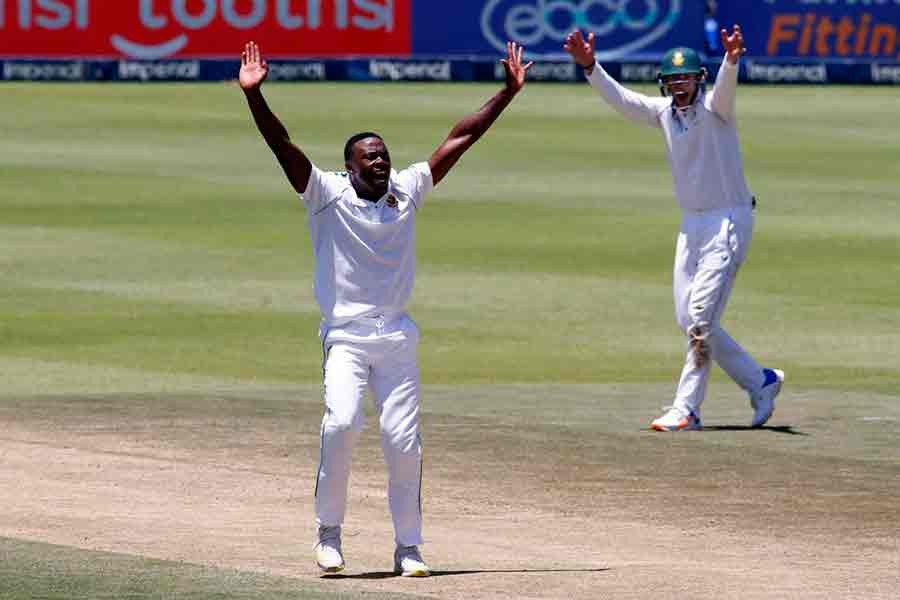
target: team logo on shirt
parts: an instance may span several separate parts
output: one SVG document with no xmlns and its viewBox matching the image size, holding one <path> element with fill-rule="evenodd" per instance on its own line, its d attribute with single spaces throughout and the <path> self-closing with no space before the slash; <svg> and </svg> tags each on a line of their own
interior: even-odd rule
<svg viewBox="0 0 900 600">
<path fill-rule="evenodd" d="M 398 201 L 396 197 L 392 194 L 391 194 L 387 197 L 386 202 L 387 207 L 396 208 L 398 207 Z"/>
</svg>

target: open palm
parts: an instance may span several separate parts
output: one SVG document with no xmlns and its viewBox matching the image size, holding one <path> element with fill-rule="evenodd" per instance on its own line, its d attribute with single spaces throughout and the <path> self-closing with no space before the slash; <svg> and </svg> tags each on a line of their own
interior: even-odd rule
<svg viewBox="0 0 900 600">
<path fill-rule="evenodd" d="M 743 35 L 740 26 L 736 24 L 733 27 L 733 31 L 729 34 L 727 30 L 723 28 L 720 32 L 722 43 L 726 51 L 727 58 L 732 64 L 736 64 L 738 60 L 746 51 Z"/>
<path fill-rule="evenodd" d="M 259 48 L 256 43 L 252 41 L 246 44 L 241 56 L 241 66 L 239 76 L 239 82 L 242 89 L 247 90 L 258 88 L 265 80 L 268 74 L 268 64 L 261 58 Z"/>
<path fill-rule="evenodd" d="M 591 32 L 585 40 L 580 30 L 576 29 L 571 33 L 567 35 L 564 45 L 564 50 L 573 57 L 576 63 L 585 69 L 591 69 L 595 62 L 595 34 Z"/>
<path fill-rule="evenodd" d="M 507 88 L 517 93 L 524 86 L 527 72 L 533 65 L 533 60 L 523 65 L 523 47 L 514 42 L 507 42 L 507 58 L 500 61 L 504 66 L 506 71 L 506 82 Z"/>
</svg>

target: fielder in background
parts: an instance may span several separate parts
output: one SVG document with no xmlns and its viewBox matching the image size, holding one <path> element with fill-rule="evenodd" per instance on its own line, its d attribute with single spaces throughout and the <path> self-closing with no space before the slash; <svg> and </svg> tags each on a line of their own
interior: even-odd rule
<svg viewBox="0 0 900 600">
<path fill-rule="evenodd" d="M 730 34 L 723 28 L 720 33 L 725 54 L 713 91 L 704 92 L 706 73 L 695 50 L 675 47 L 664 55 L 659 76 L 662 98 L 645 96 L 619 85 L 594 59 L 595 40 L 592 32 L 586 41 L 579 30 L 569 34 L 563 47 L 583 69 L 588 82 L 610 106 L 631 120 L 662 130 L 677 198 L 683 214 L 675 255 L 673 285 L 676 319 L 689 340 L 687 354 L 673 405 L 660 417 L 652 421 L 651 427 L 662 432 L 702 429 L 700 410 L 707 389 L 711 357 L 742 388 L 748 392 L 753 410 L 750 426 L 761 427 L 771 416 L 784 379 L 784 372 L 761 367 L 721 326 L 720 321 L 739 269 L 747 255 L 752 235 L 755 202 L 743 175 L 735 115 L 738 62 L 745 50 L 739 25 Z"/>
<path fill-rule="evenodd" d="M 395 533 L 394 571 L 405 576 L 427 576 L 431 572 L 417 548 L 422 542 L 421 485 L 421 447 L 419 431 L 419 375 L 416 352 L 420 332 L 406 311 L 415 273 L 415 221 L 428 193 L 444 178 L 455 163 L 489 128 L 524 85 L 530 63 L 522 65 L 523 48 L 511 42 L 507 46 L 505 86 L 481 108 L 458 123 L 428 161 L 417 163 L 399 172 L 391 168 L 391 159 L 382 137 L 369 131 L 352 136 L 344 147 L 346 173 L 322 172 L 291 140 L 287 131 L 269 108 L 260 89 L 269 71 L 257 45 L 250 41 L 243 52 L 239 80 L 257 126 L 307 209 L 315 260 L 314 292 L 322 314 L 320 337 L 323 349 L 325 412 L 321 428 L 321 456 L 314 499 L 319 536 L 315 548 L 316 563 L 327 574 L 344 570 L 340 531 L 345 515 L 352 450 L 363 426 L 365 391 L 370 387 L 379 416 L 382 444 L 389 475 L 388 495 Z"/>
</svg>

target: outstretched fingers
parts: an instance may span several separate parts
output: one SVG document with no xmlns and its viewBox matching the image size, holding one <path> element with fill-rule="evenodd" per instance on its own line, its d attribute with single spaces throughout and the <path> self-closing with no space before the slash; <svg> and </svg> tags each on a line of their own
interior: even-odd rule
<svg viewBox="0 0 900 600">
<path fill-rule="evenodd" d="M 579 29 L 576 29 L 570 33 L 566 37 L 563 48 L 574 60 L 584 68 L 588 68 L 594 61 L 595 38 L 594 33 L 589 33 L 586 39 Z"/>
<path fill-rule="evenodd" d="M 261 58 L 261 54 L 258 46 L 255 42 L 251 41 L 245 44 L 241 57 L 241 65 L 239 73 L 239 83 L 244 90 L 252 90 L 258 88 L 266 79 L 268 72 L 268 67 L 266 61 Z"/>
<path fill-rule="evenodd" d="M 582 33 L 578 28 L 571 34 L 573 45 L 579 48 L 584 45 L 584 39 Z"/>
<path fill-rule="evenodd" d="M 514 92 L 518 92 L 524 85 L 527 72 L 533 65 L 533 61 L 523 64 L 524 51 L 524 47 L 513 41 L 507 41 L 507 56 L 499 61 L 504 67 L 507 75 L 507 87 Z"/>
<path fill-rule="evenodd" d="M 730 34 L 725 28 L 721 29 L 720 34 L 723 46 L 730 52 L 740 52 L 741 54 L 745 51 L 743 34 L 739 25 L 735 24 L 733 30 Z"/>
<path fill-rule="evenodd" d="M 523 73 L 528 71 L 533 65 L 535 61 L 530 61 L 523 65 L 524 53 L 524 46 L 517 45 L 517 58 L 516 63 Z"/>
<path fill-rule="evenodd" d="M 523 47 L 514 42 L 507 42 L 507 56 L 505 59 L 501 59 L 501 63 L 508 66 L 513 71 L 517 70 L 522 66 L 523 51 Z"/>
<path fill-rule="evenodd" d="M 251 41 L 246 44 L 245 48 L 246 60 L 246 64 L 251 65 L 259 63 L 259 49 L 255 42 Z"/>
</svg>

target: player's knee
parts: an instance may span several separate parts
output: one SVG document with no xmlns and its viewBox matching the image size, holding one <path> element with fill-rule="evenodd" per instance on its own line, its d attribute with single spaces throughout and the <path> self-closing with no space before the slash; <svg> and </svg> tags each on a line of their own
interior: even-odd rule
<svg viewBox="0 0 900 600">
<path fill-rule="evenodd" d="M 707 306 L 701 303 L 690 303 L 692 304 L 688 307 L 687 316 L 693 326 L 699 327 L 708 325 L 711 319 L 711 312 Z"/>
<path fill-rule="evenodd" d="M 399 431 L 395 430 L 393 431 L 383 431 L 384 444 L 394 453 L 418 457 L 421 451 L 420 439 L 417 430 L 411 430 Z"/>
<path fill-rule="evenodd" d="M 693 325 L 689 328 L 688 333 L 689 337 L 694 338 L 694 337 L 701 338 L 707 341 L 707 343 L 714 343 L 723 330 L 718 322 L 711 322 L 698 325 Z"/>
<path fill-rule="evenodd" d="M 364 419 L 362 415 L 358 415 L 351 413 L 330 412 L 327 417 L 325 424 L 326 431 L 330 433 L 358 433 L 362 431 L 364 424 Z"/>
</svg>

